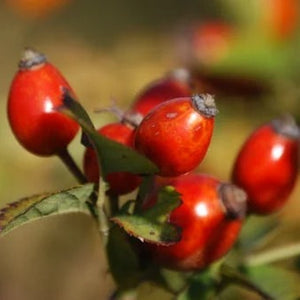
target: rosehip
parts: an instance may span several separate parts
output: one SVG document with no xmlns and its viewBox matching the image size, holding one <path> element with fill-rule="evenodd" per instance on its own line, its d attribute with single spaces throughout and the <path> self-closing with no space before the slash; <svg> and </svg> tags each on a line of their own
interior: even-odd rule
<svg viewBox="0 0 300 300">
<path fill-rule="evenodd" d="M 79 127 L 75 121 L 54 109 L 62 105 L 62 101 L 63 89 L 67 89 L 74 96 L 72 89 L 68 83 L 56 68 L 52 64 L 48 63 L 44 55 L 26 48 L 23 59 L 19 62 L 19 69 L 14 78 L 11 85 L 8 100 L 8 116 L 11 128 L 18 141 L 29 151 L 37 155 L 46 156 L 57 154 L 64 150 L 74 137 L 78 131 Z"/>
<path fill-rule="evenodd" d="M 245 190 L 248 194 L 249 200 L 248 199 L 249 212 L 260 214 L 270 214 L 280 209 L 286 202 L 291 193 L 296 181 L 299 157 L 299 129 L 292 118 L 284 117 L 286 118 L 276 119 L 256 129 L 243 145 L 238 155 L 233 168 L 232 181 Z"/>
<path fill-rule="evenodd" d="M 191 96 L 191 88 L 189 82 L 189 75 L 187 70 L 179 69 L 172 72 L 165 77 L 151 83 L 138 95 L 135 101 L 132 106 L 131 111 L 135 113 L 139 113 L 143 117 L 152 109 L 159 104 L 168 100 L 175 98 Z"/>
<path fill-rule="evenodd" d="M 140 184 L 141 180 L 139 176 L 126 172 L 117 172 L 108 174 L 106 179 L 109 184 L 110 188 L 109 192 L 113 194 L 118 195 L 126 194 L 134 190 Z M 133 147 L 133 142 L 134 130 L 126 125 L 121 123 L 114 123 L 104 126 L 97 131 L 104 136 L 110 139 L 120 143 L 129 147 Z M 99 180 L 99 170 L 96 153 L 93 148 L 90 147 L 86 149 L 84 156 L 84 172 L 89 181 L 97 183 Z"/>
<path fill-rule="evenodd" d="M 136 130 L 135 141 L 135 146 L 137 150 L 146 156 L 151 160 L 159 167 L 160 171 L 159 175 L 169 177 L 177 176 L 189 172 L 196 168 L 203 159 L 207 151 L 212 136 L 214 124 L 214 117 L 217 111 L 212 95 L 204 94 L 206 95 L 196 95 L 191 97 L 179 98 L 171 100 L 161 104 L 152 110 L 143 120 Z"/>
<path fill-rule="evenodd" d="M 188 271 L 205 268 L 211 263 L 220 258 L 230 250 L 237 238 L 241 228 L 246 209 L 246 193 L 232 184 L 219 182 L 219 180 L 210 176 L 201 174 L 187 174 L 169 180 L 168 184 L 174 187 L 181 195 L 182 204 L 171 212 L 169 219 L 169 223 L 181 227 L 181 240 L 178 242 L 169 246 L 145 243 L 145 247 L 150 253 L 154 261 L 163 266 L 174 269 Z M 152 193 L 147 196 L 145 200 L 145 208 L 153 205 L 157 200 L 159 185 L 156 185 Z"/>
</svg>

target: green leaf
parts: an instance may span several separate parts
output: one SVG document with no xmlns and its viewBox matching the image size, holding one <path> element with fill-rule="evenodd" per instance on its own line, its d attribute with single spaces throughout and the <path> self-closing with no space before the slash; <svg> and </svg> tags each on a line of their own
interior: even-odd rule
<svg viewBox="0 0 300 300">
<path fill-rule="evenodd" d="M 112 221 L 116 223 L 120 226 L 129 234 L 140 239 L 141 241 L 145 241 L 160 244 L 170 244 L 179 241 L 179 231 L 176 227 L 166 223 L 164 224 L 155 223 L 142 216 L 133 215 L 129 216 L 123 215 L 125 216 L 120 216 L 112 218 Z"/>
<path fill-rule="evenodd" d="M 92 214 L 88 201 L 89 198 L 93 191 L 93 185 L 90 184 L 85 185 L 66 190 L 55 194 L 47 194 L 34 196 L 29 198 L 25 198 L 7 205 L 7 206 L 0 210 L 0 235 L 2 236 L 24 224 L 49 216 L 70 213 L 82 213 L 90 215 Z"/>
<path fill-rule="evenodd" d="M 70 114 L 71 117 L 76 116 L 76 120 L 79 122 L 83 122 L 87 124 L 86 125 L 92 128 L 94 128 L 94 126 L 88 114 L 78 101 L 75 101 L 71 96 L 68 90 L 66 88 L 64 91 L 64 96 L 63 100 L 64 106 L 59 108 L 59 110 L 63 110 L 67 108 L 68 109 L 67 114 Z"/>
<path fill-rule="evenodd" d="M 220 268 L 220 272 L 221 280 L 222 285 L 226 287 L 229 285 L 234 284 L 245 288 L 254 292 L 255 292 L 263 298 L 261 299 L 266 299 L 270 300 L 271 298 L 266 292 L 259 287 L 255 285 L 255 283 L 251 281 L 248 277 L 241 273 L 237 270 L 233 268 L 228 265 L 223 264 Z"/>
<path fill-rule="evenodd" d="M 153 281 L 156 282 L 164 287 L 168 290 L 175 294 L 176 294 L 184 290 L 187 285 L 189 277 L 192 275 L 188 272 L 184 272 L 176 271 L 168 269 L 160 268 L 159 271 L 159 276 L 156 275 L 156 276 Z"/>
<path fill-rule="evenodd" d="M 242 273 L 235 269 L 227 265 L 223 264 L 220 269 L 220 273 L 223 286 L 227 286 L 231 284 L 234 284 L 247 289 L 258 294 L 264 299 L 277 299 L 294 300 L 299 298 L 300 294 L 300 275 L 291 271 L 271 266 L 260 266 L 244 268 Z"/>
<path fill-rule="evenodd" d="M 255 267 L 247 268 L 246 273 L 249 279 L 268 294 L 275 299 L 294 300 L 299 299 L 300 295 L 300 275 L 292 271 L 272 266 L 259 266 Z"/>
<path fill-rule="evenodd" d="M 155 220 L 160 223 L 166 222 L 168 220 L 170 212 L 181 205 L 182 202 L 180 198 L 180 195 L 173 186 L 166 186 L 162 188 L 161 188 L 158 195 L 158 199 L 156 203 L 150 208 L 146 210 L 142 213 L 143 216 L 148 218 L 152 220 Z"/>
<path fill-rule="evenodd" d="M 148 159 L 134 150 L 99 134 L 95 129 L 87 113 L 78 101 L 73 100 L 69 94 L 65 92 L 64 101 L 64 106 L 59 108 L 59 110 L 77 121 L 95 149 L 98 159 L 102 176 L 106 178 L 107 174 L 114 172 L 128 172 L 136 174 L 155 174 L 160 170 Z"/>
<path fill-rule="evenodd" d="M 139 188 L 136 200 L 135 211 L 133 211 L 137 213 L 141 211 L 142 209 L 143 202 L 147 194 L 153 188 L 154 184 L 154 175 L 150 175 L 148 176 L 144 176 Z"/>
<path fill-rule="evenodd" d="M 185 289 L 178 295 L 176 299 L 179 300 L 198 300 L 217 299 L 213 296 L 215 296 L 215 283 L 213 279 L 210 274 L 209 270 L 201 272 L 199 272 L 190 278 L 189 283 Z"/>
<path fill-rule="evenodd" d="M 113 226 L 110 230 L 109 238 L 107 245 L 107 253 L 110 270 L 111 273 L 120 290 L 127 290 L 136 287 L 141 279 L 141 274 L 138 257 L 137 256 L 132 245 L 130 244 L 129 240 L 129 236 L 122 230 L 117 226 Z"/>
<path fill-rule="evenodd" d="M 289 65 L 289 55 L 288 47 L 277 47 L 271 42 L 265 39 L 266 38 L 252 32 L 244 33 L 246 34 L 239 36 L 231 46 L 230 50 L 224 58 L 211 67 L 211 71 L 219 73 L 223 73 L 230 72 L 230 74 L 246 74 L 261 78 L 269 78 L 275 75 L 279 72 L 285 76 L 289 74 L 291 69 Z"/>
<path fill-rule="evenodd" d="M 247 219 L 244 225 L 240 234 L 237 245 L 241 250 L 245 252 L 249 252 L 260 247 L 265 245 L 269 240 L 277 234 L 277 230 L 278 228 L 279 222 L 278 218 L 272 216 L 270 217 L 260 217 L 252 216 Z"/>
<path fill-rule="evenodd" d="M 159 193 L 157 202 L 149 209 L 133 215 L 119 215 L 112 218 L 112 221 L 116 223 L 124 229 L 129 234 L 143 241 L 152 242 L 152 243 L 169 245 L 176 242 L 180 239 L 180 228 L 167 222 L 171 211 L 178 207 L 181 204 L 180 195 L 173 187 L 168 186 L 161 189 Z"/>
</svg>

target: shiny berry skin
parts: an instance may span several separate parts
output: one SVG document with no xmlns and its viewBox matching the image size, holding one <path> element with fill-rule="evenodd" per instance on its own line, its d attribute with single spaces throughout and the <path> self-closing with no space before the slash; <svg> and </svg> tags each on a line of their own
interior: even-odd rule
<svg viewBox="0 0 300 300">
<path fill-rule="evenodd" d="M 72 140 L 78 131 L 79 127 L 75 121 L 54 109 L 62 105 L 62 101 L 63 89 L 67 89 L 74 96 L 72 89 L 68 83 L 56 68 L 48 62 L 43 54 L 34 51 L 26 48 L 23 59 L 19 62 L 19 69 L 14 78 L 11 84 L 8 100 L 8 105 L 7 107 L 9 122 L 13 132 L 18 141 L 29 151 L 37 155 L 46 156 L 57 154 L 65 149 Z"/>
<path fill-rule="evenodd" d="M 139 113 L 143 117 L 151 111 L 155 107 L 160 104 L 168 100 L 175 98 L 191 96 L 192 91 L 189 82 L 189 75 L 187 70 L 182 69 L 178 69 L 165 76 L 165 77 L 151 83 L 138 95 L 135 101 L 132 106 L 131 110 L 135 113 Z"/>
<path fill-rule="evenodd" d="M 149 251 L 155 262 L 165 267 L 178 270 L 188 271 L 202 269 L 223 256 L 231 249 L 237 238 L 241 228 L 246 209 L 246 194 L 242 190 L 231 184 L 221 182 L 217 179 L 208 175 L 202 174 L 187 174 L 169 180 L 168 185 L 172 185 L 181 195 L 182 204 L 171 212 L 169 219 L 169 223 L 181 227 L 181 240 L 178 242 L 169 246 L 145 243 L 145 248 Z M 158 185 L 152 193 L 146 198 L 145 207 L 150 207 L 157 201 Z"/>
<path fill-rule="evenodd" d="M 159 175 L 169 177 L 177 176 L 189 172 L 196 168 L 203 159 L 207 151 L 212 136 L 214 125 L 214 117 L 217 112 L 213 97 L 207 94 L 205 95 L 196 95 L 191 97 L 179 98 L 165 102 L 153 109 L 143 120 L 136 130 L 135 141 L 135 147 L 138 151 L 146 156 L 156 164 L 160 170 Z"/>
<path fill-rule="evenodd" d="M 115 195 L 121 195 L 126 194 L 134 190 L 140 184 L 141 180 L 139 176 L 126 172 L 116 172 L 107 175 L 107 181 L 110 187 L 109 192 Z M 99 134 L 101 134 L 106 137 L 129 147 L 132 147 L 133 143 L 134 132 L 133 128 L 121 123 L 113 123 L 106 125 L 98 130 Z M 86 176 L 89 181 L 97 183 L 99 180 L 99 170 L 97 158 L 95 151 L 91 148 L 87 148 L 84 155 L 83 166 L 84 164 L 84 172 Z"/>
<path fill-rule="evenodd" d="M 243 145 L 238 155 L 233 168 L 232 181 L 246 191 L 249 197 L 248 202 L 249 212 L 252 213 L 265 215 L 278 211 L 286 202 L 293 189 L 297 178 L 299 158 L 299 130 L 291 117 L 285 117 L 280 119 L 276 119 L 256 129 Z"/>
</svg>

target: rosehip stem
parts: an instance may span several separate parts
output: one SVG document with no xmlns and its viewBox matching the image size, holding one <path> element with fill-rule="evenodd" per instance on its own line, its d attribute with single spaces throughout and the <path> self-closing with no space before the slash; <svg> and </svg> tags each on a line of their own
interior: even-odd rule
<svg viewBox="0 0 300 300">
<path fill-rule="evenodd" d="M 99 186 L 97 203 L 98 211 L 98 217 L 99 229 L 103 243 L 105 249 L 108 241 L 109 227 L 109 221 L 106 214 L 105 209 L 106 192 L 107 188 L 107 184 L 104 180 L 102 176 L 100 176 L 99 179 Z"/>
<path fill-rule="evenodd" d="M 70 154 L 67 148 L 63 149 L 65 150 L 60 151 L 57 155 L 65 165 L 68 169 L 74 176 L 78 181 L 78 182 L 82 184 L 87 183 L 87 179 L 79 168 L 74 160 Z"/>
<path fill-rule="evenodd" d="M 117 196 L 118 195 L 108 194 L 110 206 L 110 215 L 112 216 L 116 214 L 119 210 L 119 197 Z"/>
<path fill-rule="evenodd" d="M 267 250 L 257 254 L 253 254 L 248 256 L 244 259 L 244 263 L 248 266 L 256 266 L 265 264 L 275 262 L 293 257 L 298 256 L 300 256 L 300 245 L 299 243 L 297 244 L 292 244 L 269 250 Z"/>
</svg>

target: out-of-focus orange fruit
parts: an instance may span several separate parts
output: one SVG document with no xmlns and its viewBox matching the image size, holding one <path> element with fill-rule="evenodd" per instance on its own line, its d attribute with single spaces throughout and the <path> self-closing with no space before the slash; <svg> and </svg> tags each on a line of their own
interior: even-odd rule
<svg viewBox="0 0 300 300">
<path fill-rule="evenodd" d="M 231 41 L 233 37 L 234 33 L 234 29 L 228 24 L 218 21 L 212 21 L 204 23 L 199 26 L 195 27 L 192 38 L 192 46 L 195 51 L 195 54 L 198 60 L 206 63 L 210 63 L 215 62 L 225 56 L 230 47 Z"/>
<path fill-rule="evenodd" d="M 69 0 L 5 0 L 8 6 L 10 6 L 14 11 L 23 16 L 33 18 L 41 18 L 45 17 L 54 12 L 58 10 L 71 1 Z"/>
<path fill-rule="evenodd" d="M 263 22 L 267 27 L 267 29 L 271 35 L 278 39 L 284 39 L 290 37 L 294 32 L 297 26 L 299 10 L 299 0 L 266 0 L 265 2 L 266 4 L 264 8 L 265 13 L 264 14 Z"/>
<path fill-rule="evenodd" d="M 226 56 L 231 47 L 236 34 L 235 29 L 232 25 L 219 20 L 214 20 L 201 23 L 189 24 L 184 30 L 180 31 L 176 39 L 177 53 L 184 64 L 199 64 L 210 65 L 218 62 Z"/>
</svg>

